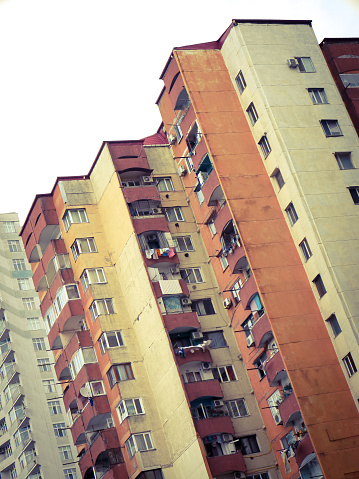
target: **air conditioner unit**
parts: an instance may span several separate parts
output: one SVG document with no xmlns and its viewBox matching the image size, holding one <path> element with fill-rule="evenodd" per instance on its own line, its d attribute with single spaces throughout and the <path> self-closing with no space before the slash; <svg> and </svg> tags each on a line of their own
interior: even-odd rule
<svg viewBox="0 0 359 479">
<path fill-rule="evenodd" d="M 298 67 L 298 63 L 296 59 L 294 58 L 290 59 L 287 60 L 287 61 L 289 68 L 290 68 L 294 69 Z"/>
<path fill-rule="evenodd" d="M 177 266 L 170 268 L 170 272 L 173 274 L 178 274 L 180 271 L 179 265 L 175 265 Z"/>
<path fill-rule="evenodd" d="M 203 338 L 203 336 L 202 332 L 198 331 L 199 332 L 193 332 L 191 336 L 192 340 L 198 340 Z"/>
<path fill-rule="evenodd" d="M 231 308 L 232 306 L 232 302 L 231 298 L 225 298 L 224 302 L 223 303 L 224 308 L 227 309 Z"/>
<path fill-rule="evenodd" d="M 187 169 L 182 165 L 180 165 L 177 171 L 179 176 L 181 177 L 187 174 Z"/>
<path fill-rule="evenodd" d="M 231 434 L 225 433 L 221 436 L 223 442 L 229 442 L 233 441 L 233 436 Z"/>
<path fill-rule="evenodd" d="M 224 404 L 223 400 L 214 400 L 214 405 L 215 407 L 219 407 L 224 406 Z"/>
<path fill-rule="evenodd" d="M 276 413 L 274 417 L 274 422 L 275 420 L 276 425 L 278 425 L 282 424 L 282 419 L 279 413 L 280 412 Z"/>
<path fill-rule="evenodd" d="M 156 214 L 161 214 L 162 212 L 161 208 L 153 208 L 152 211 L 153 214 L 158 215 Z"/>
<path fill-rule="evenodd" d="M 233 478 L 236 479 L 245 479 L 246 475 L 245 477 L 245 473 L 241 472 L 235 472 Z"/>
<path fill-rule="evenodd" d="M 143 176 L 142 178 L 142 182 L 145 183 L 153 183 L 154 180 L 153 179 L 151 176 Z"/>
<path fill-rule="evenodd" d="M 182 306 L 187 306 L 191 305 L 192 302 L 190 298 L 188 297 L 183 297 L 182 299 L 181 297 L 181 302 Z"/>
<path fill-rule="evenodd" d="M 168 137 L 168 141 L 170 145 L 174 145 L 176 143 L 177 139 L 175 134 L 170 134 Z"/>
<path fill-rule="evenodd" d="M 147 241 L 154 241 L 158 240 L 158 239 L 157 235 L 153 234 L 151 234 L 146 237 Z"/>
<path fill-rule="evenodd" d="M 207 370 L 211 369 L 211 367 L 210 363 L 206 362 L 203 362 L 202 364 L 202 368 L 203 370 Z"/>
<path fill-rule="evenodd" d="M 246 339 L 247 343 L 247 347 L 251 347 L 254 343 L 254 338 L 252 334 L 249 334 L 249 337 L 248 335 Z"/>
</svg>

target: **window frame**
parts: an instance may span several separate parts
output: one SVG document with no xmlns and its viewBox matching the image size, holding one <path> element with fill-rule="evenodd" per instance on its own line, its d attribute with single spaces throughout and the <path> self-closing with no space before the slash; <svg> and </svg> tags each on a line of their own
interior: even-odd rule
<svg viewBox="0 0 359 479">
<path fill-rule="evenodd" d="M 182 236 L 177 236 L 173 237 L 173 240 L 175 244 L 176 251 L 183 252 L 191 251 L 195 251 L 192 241 L 191 235 L 184 235 Z M 183 243 L 183 246 L 186 248 L 181 248 L 179 241 L 178 242 L 179 238 Z M 190 245 L 186 244 L 190 242 Z"/>
<path fill-rule="evenodd" d="M 130 398 L 126 399 L 122 399 L 118 405 L 116 409 L 117 409 L 117 411 L 120 423 L 121 423 L 127 418 L 133 416 L 144 415 L 145 413 L 142 400 L 141 398 Z M 126 403 L 129 403 L 132 402 L 132 408 L 129 413 L 129 405 Z M 132 413 L 131 412 L 132 410 L 136 412 Z M 137 405 L 136 403 L 137 400 Z"/>
<path fill-rule="evenodd" d="M 62 446 L 58 446 L 59 455 L 61 460 L 64 461 L 70 460 L 73 459 L 73 455 L 72 453 L 71 446 L 69 445 L 64 445 Z"/>
<path fill-rule="evenodd" d="M 297 61 L 300 73 L 315 73 L 316 71 L 312 60 L 311 57 L 307 57 L 303 56 L 304 57 L 294 57 Z M 309 65 L 306 65 L 305 64 L 302 59 L 309 60 Z"/>
<path fill-rule="evenodd" d="M 168 222 L 181 222 L 185 221 L 183 213 L 181 207 L 167 207 L 163 210 L 165 210 L 165 215 Z M 174 215 L 174 218 L 176 219 L 171 219 L 170 215 Z"/>
<path fill-rule="evenodd" d="M 224 365 L 222 366 L 218 366 L 214 368 L 212 368 L 212 372 L 213 372 L 214 378 L 219 380 L 219 382 L 224 383 L 236 381 L 238 380 L 238 378 L 236 374 L 235 369 L 233 365 Z M 233 372 L 234 379 L 230 379 L 232 378 L 230 377 Z M 229 379 L 224 379 L 226 377 Z M 214 372 L 215 370 L 216 372 L 215 374 Z M 215 377 L 216 374 L 217 377 Z"/>
<path fill-rule="evenodd" d="M 3 222 L 4 233 L 8 233 L 6 234 L 12 233 L 16 233 L 16 222 L 12 221 L 3 221 L 2 224 Z"/>
<path fill-rule="evenodd" d="M 318 274 L 312 281 L 312 282 L 316 288 L 318 294 L 320 299 L 327 293 L 323 280 L 320 274 Z"/>
<path fill-rule="evenodd" d="M 252 434 L 250 435 L 244 436 L 237 438 L 239 440 L 238 443 L 239 450 L 241 451 L 243 456 L 246 456 L 251 454 L 255 454 L 260 452 L 260 447 L 258 443 L 257 436 L 256 434 Z M 247 448 L 251 449 L 247 453 Z M 243 444 L 244 441 L 248 442 L 246 443 L 248 444 Z M 255 444 L 254 445 L 253 438 L 255 442 Z"/>
<path fill-rule="evenodd" d="M 106 277 L 104 272 L 104 268 L 100 267 L 98 268 L 88 268 L 84 270 L 80 277 L 81 282 L 84 290 L 86 292 L 88 288 L 91 284 L 106 284 L 107 282 Z M 90 276 L 94 274 L 96 276 L 96 280 L 92 280 Z M 102 275 L 102 278 L 99 277 Z M 98 273 L 100 272 L 101 274 Z"/>
<path fill-rule="evenodd" d="M 265 160 L 268 157 L 272 150 L 268 139 L 266 134 L 262 136 L 259 141 L 258 144 L 261 150 L 262 154 Z"/>
<path fill-rule="evenodd" d="M 32 289 L 31 285 L 30 280 L 29 278 L 17 278 L 17 280 L 18 286 L 20 291 L 28 291 Z"/>
<path fill-rule="evenodd" d="M 23 258 L 19 258 L 17 259 L 12 259 L 12 263 L 13 265 L 14 271 L 26 271 L 26 266 L 25 261 Z"/>
<path fill-rule="evenodd" d="M 35 352 L 38 351 L 44 351 L 46 350 L 46 346 L 45 339 L 44 337 L 41 337 L 37 338 L 32 338 L 32 341 Z M 41 347 L 39 348 L 38 346 L 40 345 Z"/>
<path fill-rule="evenodd" d="M 22 251 L 20 241 L 18 240 L 8 240 L 8 244 L 9 250 L 11 253 L 17 253 Z"/>
<path fill-rule="evenodd" d="M 253 102 L 251 102 L 246 111 L 250 121 L 251 125 L 254 126 L 257 121 L 259 117 Z"/>
<path fill-rule="evenodd" d="M 335 339 L 342 331 L 342 330 L 338 321 L 337 316 L 333 312 L 326 320 L 326 321 L 330 326 Z"/>
<path fill-rule="evenodd" d="M 299 218 L 293 203 L 291 201 L 285 209 L 290 225 L 293 226 L 297 222 Z"/>
<path fill-rule="evenodd" d="M 200 284 L 205 282 L 200 268 L 192 267 L 194 268 L 186 268 L 180 269 L 181 278 L 187 283 L 185 284 Z M 190 278 L 194 278 L 195 280 L 196 281 L 191 281 Z"/>
<path fill-rule="evenodd" d="M 329 102 L 324 88 L 308 88 L 307 90 L 310 97 L 312 101 L 313 105 L 325 104 L 329 104 Z M 317 100 L 319 99 L 320 101 Z"/>
<path fill-rule="evenodd" d="M 113 306 L 113 299 L 111 298 L 104 298 L 100 299 L 97 299 L 92 302 L 89 308 L 89 310 L 93 323 L 99 316 L 103 315 L 106 315 L 115 314 L 115 310 Z M 108 312 L 102 312 L 98 306 L 98 304 L 104 305 L 103 310 Z"/>
<path fill-rule="evenodd" d="M 75 262 L 77 261 L 78 257 L 82 254 L 98 253 L 96 242 L 94 237 L 86 237 L 84 238 L 76 238 L 74 242 L 72 243 L 71 248 L 72 254 Z M 90 251 L 84 251 L 83 249 L 83 245 L 86 244 L 89 250 Z M 85 242 L 82 245 L 81 242 Z"/>
<path fill-rule="evenodd" d="M 352 153 L 350 152 L 335 152 L 334 155 L 335 157 L 340 170 L 347 170 L 354 169 L 356 168 L 352 160 Z M 347 168 L 344 162 L 343 164 L 343 156 L 346 155 L 347 155 L 347 159 L 349 164 L 350 162 L 350 166 L 348 167 Z"/>
<path fill-rule="evenodd" d="M 321 121 L 320 119 L 320 124 L 324 133 L 327 138 L 334 137 L 338 137 L 343 136 L 343 133 L 340 127 L 339 122 L 337 119 L 322 119 Z M 333 124 L 333 123 L 335 122 L 336 123 L 335 128 Z"/>
<path fill-rule="evenodd" d="M 52 400 L 47 402 L 50 413 L 50 415 L 55 415 L 62 414 L 62 412 L 61 405 L 59 400 Z"/>
<path fill-rule="evenodd" d="M 281 188 L 282 189 L 285 184 L 285 182 L 282 174 L 280 169 L 278 168 L 276 168 L 272 174 L 271 176 L 276 182 L 280 192 Z"/>
<path fill-rule="evenodd" d="M 348 187 L 349 192 L 355 205 L 358 205 L 359 203 L 359 186 L 351 186 L 353 187 Z"/>
<path fill-rule="evenodd" d="M 68 232 L 72 224 L 76 224 L 89 223 L 87 213 L 85 208 L 76 208 L 72 209 L 67 209 L 64 214 L 62 218 L 62 221 L 66 232 Z M 72 215 L 76 213 L 77 213 L 80 220 L 81 221 L 75 221 L 72 217 Z"/>
<path fill-rule="evenodd" d="M 124 346 L 124 343 L 122 334 L 121 330 L 118 330 L 114 331 L 104 331 L 101 335 L 98 340 L 100 348 L 103 356 L 107 350 L 107 349 L 111 349 Z M 108 339 L 108 335 L 114 335 L 118 343 L 116 346 L 110 346 L 109 343 Z"/>
<path fill-rule="evenodd" d="M 112 365 L 106 373 L 111 389 L 118 383 L 127 381 L 132 380 L 136 379 L 135 378 L 132 367 L 132 363 L 130 362 L 126 362 L 128 363 L 122 363 L 112 364 Z M 120 374 L 124 373 L 126 377 L 125 379 L 121 379 L 120 375 Z M 121 373 L 119 374 L 118 369 L 116 368 L 121 367 L 123 368 Z"/>
<path fill-rule="evenodd" d="M 66 425 L 63 421 L 63 423 L 53 423 L 52 426 L 53 424 L 54 435 L 57 437 L 65 437 L 67 436 L 67 432 Z M 60 426 L 62 427 L 59 427 Z"/>
<path fill-rule="evenodd" d="M 250 415 L 249 412 L 245 399 L 246 398 L 239 398 L 237 399 L 236 399 L 225 401 L 229 414 L 230 418 L 237 418 L 246 417 Z M 246 414 L 241 414 L 240 412 L 241 406 L 238 405 L 238 402 L 241 402 L 242 408 L 244 407 Z M 232 403 L 234 403 L 234 405 L 238 413 L 237 415 L 234 411 L 234 409 Z"/>
<path fill-rule="evenodd" d="M 171 177 L 156 177 L 156 187 L 159 192 L 171 191 L 175 191 L 174 188 L 173 182 Z M 159 186 L 162 182 L 165 187 L 165 189 L 160 189 Z M 169 189 L 168 187 L 169 185 Z"/>
<path fill-rule="evenodd" d="M 349 378 L 353 376 L 357 371 L 357 367 L 356 366 L 353 358 L 351 352 L 349 352 L 342 360 L 344 364 L 346 370 L 349 377 Z"/>
<path fill-rule="evenodd" d="M 137 453 L 135 452 L 143 452 L 155 449 L 151 435 L 152 434 L 148 431 L 149 432 L 138 433 L 132 434 L 126 442 L 126 446 L 128 454 L 130 459 Z M 142 436 L 142 440 L 146 447 L 145 449 L 140 449 L 137 441 L 137 437 L 139 437 Z M 150 444 L 150 447 L 148 447 L 148 444 Z"/>
<path fill-rule="evenodd" d="M 216 314 L 216 312 L 211 298 L 202 298 L 204 299 L 193 300 L 191 306 L 193 312 L 195 312 L 199 316 L 207 316 Z M 203 304 L 201 309 L 200 303 L 204 303 Z M 203 310 L 205 314 L 201 314 Z M 212 311 L 214 312 L 208 312 L 208 310 Z M 205 302 L 209 302 L 207 304 L 207 306 Z M 209 303 L 211 305 L 208 307 Z"/>
<path fill-rule="evenodd" d="M 236 76 L 235 79 L 236 84 L 238 88 L 240 94 L 242 94 L 245 89 L 247 85 L 242 71 L 241 69 Z"/>
<path fill-rule="evenodd" d="M 50 358 L 37 358 L 37 366 L 39 367 L 40 373 L 43 372 L 50 372 L 51 370 Z M 40 362 L 43 361 L 45 362 Z"/>
<path fill-rule="evenodd" d="M 301 251 L 305 262 L 307 262 L 310 258 L 312 255 L 312 253 L 307 239 L 304 237 L 300 244 L 299 242 L 299 247 Z"/>
</svg>

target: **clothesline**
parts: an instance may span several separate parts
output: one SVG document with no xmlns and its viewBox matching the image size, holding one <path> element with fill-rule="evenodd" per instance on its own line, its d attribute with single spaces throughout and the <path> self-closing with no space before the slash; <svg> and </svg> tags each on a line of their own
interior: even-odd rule
<svg viewBox="0 0 359 479">
<path fill-rule="evenodd" d="M 145 250 L 145 254 L 147 259 L 158 259 L 158 257 L 167 257 L 171 258 L 176 255 L 176 251 L 174 247 L 169 248 L 149 249 Z"/>
</svg>

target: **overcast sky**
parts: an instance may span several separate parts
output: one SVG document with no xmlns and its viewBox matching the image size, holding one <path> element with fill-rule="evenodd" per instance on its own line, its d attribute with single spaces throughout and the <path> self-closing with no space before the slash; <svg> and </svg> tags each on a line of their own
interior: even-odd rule
<svg viewBox="0 0 359 479">
<path fill-rule="evenodd" d="M 162 87 L 159 77 L 173 47 L 215 40 L 224 32 L 233 18 L 311 19 L 319 43 L 325 37 L 359 36 L 359 8 L 356 0 L 198 0 L 182 0 L 178 2 L 101 0 L 0 0 L 0 155 L 1 167 L 0 212 L 17 211 L 23 223 L 36 194 L 50 192 L 57 176 L 83 175 L 88 172 L 103 140 L 118 140 L 137 139 L 153 134 L 157 129 L 161 121 L 155 102 Z"/>
</svg>

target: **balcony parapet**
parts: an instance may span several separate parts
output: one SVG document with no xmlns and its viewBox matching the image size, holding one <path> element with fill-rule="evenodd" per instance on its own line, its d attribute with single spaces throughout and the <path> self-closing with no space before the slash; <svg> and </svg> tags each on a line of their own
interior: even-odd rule
<svg viewBox="0 0 359 479">
<path fill-rule="evenodd" d="M 92 405 L 90 400 L 86 403 L 84 407 L 74 421 L 71 427 L 71 432 L 75 444 L 78 437 L 83 433 L 88 430 L 89 422 L 94 418 L 103 414 L 110 414 L 111 410 L 109 404 L 108 399 L 106 395 L 102 395 L 100 396 L 96 396 L 92 398 Z M 90 430 L 93 431 L 93 429 Z"/>
<path fill-rule="evenodd" d="M 281 355 L 278 351 L 268 359 L 266 364 L 265 364 L 264 368 L 270 387 L 277 385 L 283 379 L 287 376 L 287 372 Z"/>
<path fill-rule="evenodd" d="M 258 315 L 258 312 L 254 312 L 253 315 L 254 324 L 251 329 L 252 334 L 257 348 L 261 348 L 265 346 L 265 345 L 273 336 L 273 335 L 267 314 L 265 313 L 261 316 Z"/>
<path fill-rule="evenodd" d="M 189 402 L 191 402 L 202 397 L 206 397 L 223 398 L 223 392 L 220 385 L 219 381 L 216 379 L 209 379 L 211 380 L 206 380 L 195 382 L 189 383 L 185 383 L 185 388 L 188 398 Z"/>
<path fill-rule="evenodd" d="M 91 336 L 90 331 L 79 331 L 75 332 L 71 339 L 63 351 L 57 359 L 55 366 L 55 370 L 58 380 L 61 373 L 68 365 L 74 353 L 79 349 L 83 347 L 92 347 L 93 345 Z"/>
<path fill-rule="evenodd" d="M 233 424 L 231 419 L 228 414 L 226 415 L 201 419 L 194 421 L 195 427 L 197 431 L 201 438 L 205 438 L 206 436 L 210 436 L 219 432 L 223 433 L 234 434 L 234 429 Z"/>
<path fill-rule="evenodd" d="M 169 314 L 163 314 L 163 318 L 166 328 L 169 333 L 177 331 L 181 332 L 200 329 L 201 326 L 196 313 L 192 312 L 185 312 Z"/>
<path fill-rule="evenodd" d="M 171 295 L 181 294 L 189 296 L 189 290 L 186 282 L 182 279 L 171 279 L 169 280 L 152 281 L 152 283 L 155 293 L 156 298 L 159 298 L 166 294 Z"/>
<path fill-rule="evenodd" d="M 300 468 L 303 461 L 308 455 L 313 453 L 314 452 L 314 448 L 312 442 L 308 433 L 306 433 L 303 438 L 299 441 L 298 441 L 296 449 L 296 456 L 295 456 L 298 467 Z"/>
<path fill-rule="evenodd" d="M 216 477 L 222 474 L 234 472 L 244 472 L 247 470 L 243 456 L 241 452 L 236 452 L 236 453 L 225 455 L 213 457 L 206 457 L 213 477 Z"/>
<path fill-rule="evenodd" d="M 117 433 L 116 428 L 113 427 L 100 431 L 95 439 L 87 450 L 80 459 L 79 463 L 80 471 L 83 476 L 88 468 L 95 465 L 97 457 L 104 451 L 109 450 L 107 451 L 116 450 L 119 446 L 119 439 Z M 117 464 L 121 464 L 125 462 L 124 461 L 121 451 L 116 455 L 118 460 Z"/>
<path fill-rule="evenodd" d="M 202 347 L 197 345 L 198 346 L 194 346 L 183 348 L 174 348 L 176 359 L 178 366 L 192 362 L 202 362 L 211 363 L 212 359 L 210 351 L 206 347 Z"/>
<path fill-rule="evenodd" d="M 301 417 L 301 413 L 297 399 L 293 391 L 292 393 L 287 396 L 283 398 L 282 402 L 278 404 L 279 412 L 283 422 L 284 427 L 290 426 L 292 424 Z"/>
<path fill-rule="evenodd" d="M 100 381 L 103 379 L 101 373 L 100 368 L 98 363 L 88 363 L 83 365 L 73 381 L 67 386 L 69 386 L 64 392 L 63 400 L 64 400 L 65 409 L 67 410 L 73 400 L 77 400 L 79 393 L 81 387 L 86 383 L 90 381 Z"/>
</svg>

